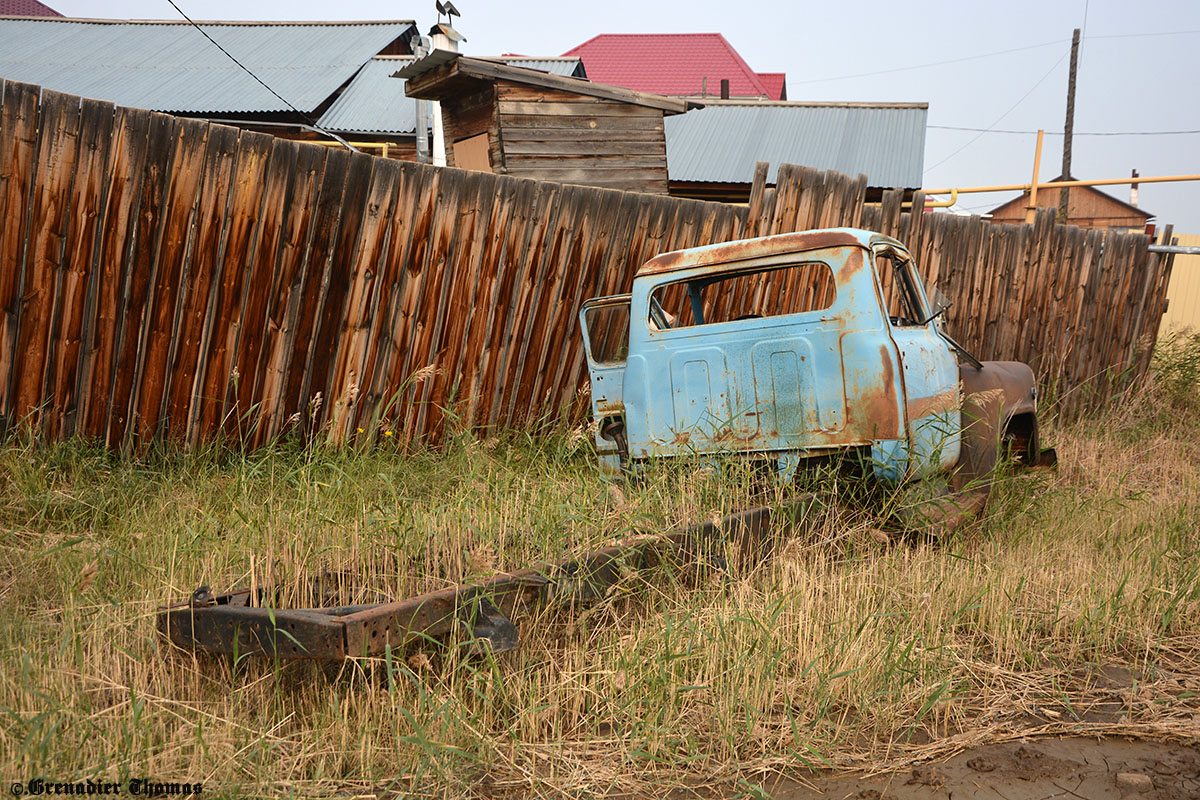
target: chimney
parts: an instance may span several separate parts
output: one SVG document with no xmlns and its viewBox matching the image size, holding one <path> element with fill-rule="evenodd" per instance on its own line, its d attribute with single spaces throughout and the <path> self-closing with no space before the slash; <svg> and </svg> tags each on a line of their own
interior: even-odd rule
<svg viewBox="0 0 1200 800">
<path fill-rule="evenodd" d="M 721 79 L 720 84 L 720 97 L 724 100 L 728 100 L 730 96 L 730 83 L 729 79 Z"/>
<path fill-rule="evenodd" d="M 416 153 L 418 163 L 427 164 L 431 162 L 429 139 L 429 100 L 415 99 L 416 115 Z M 413 50 L 414 60 L 418 61 L 429 54 L 429 39 L 417 35 L 413 44 Z"/>
<path fill-rule="evenodd" d="M 707 98 L 707 83 L 708 79 L 707 76 L 702 76 L 702 97 Z"/>
<path fill-rule="evenodd" d="M 1130 204 L 1136 207 L 1138 204 L 1138 184 L 1136 180 L 1131 182 L 1130 193 Z M 1139 175 L 1138 170 L 1134 169 L 1131 172 L 1131 177 L 1136 179 Z"/>
<path fill-rule="evenodd" d="M 446 151 L 442 119 L 439 101 L 429 101 L 433 144 L 432 162 L 434 166 L 446 166 Z M 448 24 L 440 22 L 430 30 L 433 49 L 454 52 L 459 52 L 458 42 L 466 40 Z"/>
</svg>

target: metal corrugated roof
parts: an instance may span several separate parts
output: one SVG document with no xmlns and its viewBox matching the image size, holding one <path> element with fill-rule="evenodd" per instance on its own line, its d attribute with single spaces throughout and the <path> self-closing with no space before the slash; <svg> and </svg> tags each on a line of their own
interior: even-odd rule
<svg viewBox="0 0 1200 800">
<path fill-rule="evenodd" d="M 538 70 L 561 76 L 587 78 L 583 63 L 579 58 L 567 57 L 539 58 L 525 57 L 501 57 L 500 59 L 509 65 Z"/>
<path fill-rule="evenodd" d="M 719 95 L 721 79 L 729 79 L 732 97 L 771 97 L 759 74 L 755 73 L 721 33 L 659 34 L 600 34 L 563 54 L 583 59 L 593 80 L 646 92 L 680 96 L 700 96 L 707 84 L 707 94 Z"/>
<path fill-rule="evenodd" d="M 319 126 L 328 130 L 351 133 L 413 134 L 416 126 L 416 102 L 404 94 L 405 79 L 390 77 L 400 68 L 412 62 L 412 57 L 378 57 L 370 60 L 319 120 Z"/>
<path fill-rule="evenodd" d="M 131 21 L 29 20 L 0 20 L 0 77 L 138 108 L 181 113 L 224 113 L 287 112 L 290 108 L 234 63 L 197 30 L 187 23 Z M 372 57 L 415 26 L 409 21 L 332 23 L 199 23 L 206 33 L 290 103 L 306 113 L 318 107 Z"/>
<path fill-rule="evenodd" d="M 319 125 L 328 130 L 350 133 L 410 134 L 415 132 L 416 122 L 415 102 L 404 94 L 405 79 L 390 77 L 396 72 L 414 61 L 411 56 L 382 56 L 374 58 L 368 63 L 319 120 Z M 572 58 L 519 58 L 504 57 L 495 59 L 511 65 L 535 69 L 558 75 L 584 77 L 581 60 Z"/>
<path fill-rule="evenodd" d="M 916 188 L 921 186 L 927 111 L 927 104 L 821 104 L 749 102 L 745 103 L 718 103 L 664 119 L 669 179 L 675 181 L 751 183 L 756 162 L 770 162 L 768 182 L 773 182 L 781 162 L 852 174 L 866 173 L 870 186 Z"/>
</svg>

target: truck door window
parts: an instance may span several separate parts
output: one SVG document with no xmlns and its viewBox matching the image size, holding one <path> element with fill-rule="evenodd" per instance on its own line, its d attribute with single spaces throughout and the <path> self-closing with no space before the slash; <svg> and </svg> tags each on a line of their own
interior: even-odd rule
<svg viewBox="0 0 1200 800">
<path fill-rule="evenodd" d="M 648 324 L 653 331 L 766 317 L 822 311 L 832 306 L 835 298 L 834 276 L 831 267 L 823 262 L 815 261 L 677 282 L 657 287 L 651 294 Z"/>
<path fill-rule="evenodd" d="M 620 363 L 625 361 L 628 353 L 629 303 L 596 306 L 585 311 L 586 326 L 589 348 L 593 361 L 597 363 Z"/>
<path fill-rule="evenodd" d="M 898 327 L 908 327 L 922 325 L 929 316 L 924 307 L 910 260 L 891 250 L 880 250 L 875 253 L 876 267 L 891 323 Z"/>
</svg>

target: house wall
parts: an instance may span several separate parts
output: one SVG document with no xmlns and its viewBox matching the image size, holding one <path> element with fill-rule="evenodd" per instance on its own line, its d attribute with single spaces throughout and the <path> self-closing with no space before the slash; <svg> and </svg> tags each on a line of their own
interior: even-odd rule
<svg viewBox="0 0 1200 800">
<path fill-rule="evenodd" d="M 1145 223 L 1152 215 L 1139 213 L 1101 192 L 1090 187 L 1072 187 L 1069 194 L 1068 220 L 1070 224 L 1085 228 L 1143 230 Z M 1009 224 L 1024 222 L 1027 193 L 997 208 L 991 214 L 991 221 Z M 1038 190 L 1037 203 L 1038 208 L 1058 207 L 1061 188 Z"/>
<path fill-rule="evenodd" d="M 713 182 L 681 181 L 671 181 L 669 185 L 670 195 L 675 197 L 746 205 L 749 201 L 752 190 L 751 183 Z M 865 191 L 865 202 L 872 204 L 880 203 L 885 192 L 894 190 L 868 186 Z M 905 202 L 911 202 L 915 189 L 903 188 Z"/>
<path fill-rule="evenodd" d="M 1162 319 L 1160 331 L 1187 329 L 1200 330 L 1200 255 L 1175 255 L 1167 295 L 1168 302 L 1167 309 Z M 1200 234 L 1180 234 L 1175 237 L 1180 246 L 1200 246 Z"/>
<path fill-rule="evenodd" d="M 668 194 L 665 136 L 662 110 L 562 91 L 497 80 L 495 84 L 500 138 L 506 175 L 664 195 Z"/>
<path fill-rule="evenodd" d="M 415 136 L 383 136 L 376 134 L 343 132 L 338 134 L 362 153 L 404 161 L 417 161 L 416 144 Z M 322 135 L 307 130 L 293 130 L 247 125 L 243 128 L 284 139 L 313 143 L 340 148 L 341 145 Z"/>
</svg>

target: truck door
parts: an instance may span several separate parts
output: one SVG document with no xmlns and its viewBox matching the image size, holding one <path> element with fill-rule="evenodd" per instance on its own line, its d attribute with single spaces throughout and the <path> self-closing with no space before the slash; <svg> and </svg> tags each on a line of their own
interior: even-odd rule
<svg viewBox="0 0 1200 800">
<path fill-rule="evenodd" d="M 948 344 L 935 330 L 936 323 L 921 281 L 910 255 L 892 244 L 881 244 L 872 248 L 876 270 L 888 310 L 890 334 L 900 354 L 905 397 L 905 418 L 907 430 L 907 466 L 910 474 L 924 474 L 952 467 L 959 459 L 961 431 L 959 376 L 957 359 Z"/>
</svg>

